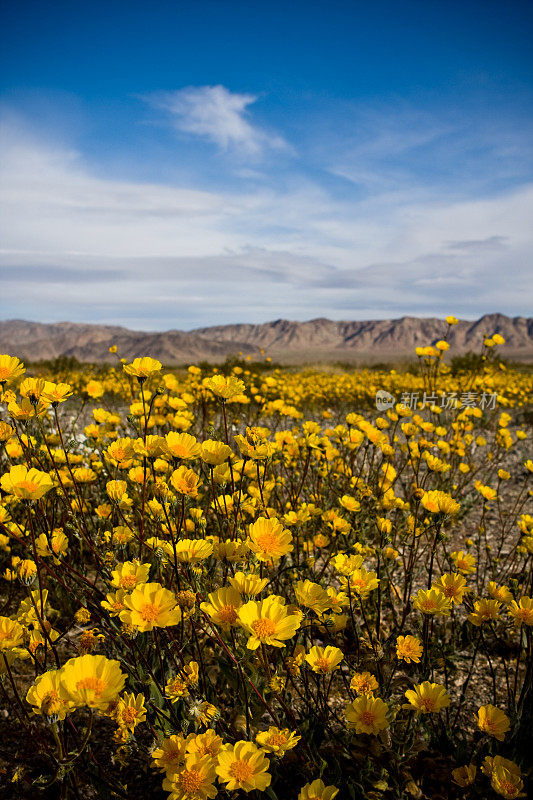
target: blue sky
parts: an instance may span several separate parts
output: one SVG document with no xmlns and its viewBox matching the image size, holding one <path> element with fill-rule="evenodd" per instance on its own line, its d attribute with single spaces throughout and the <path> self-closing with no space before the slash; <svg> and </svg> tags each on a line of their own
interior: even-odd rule
<svg viewBox="0 0 533 800">
<path fill-rule="evenodd" d="M 530 314 L 533 191 L 531 5 L 524 2 L 345 2 L 178 2 L 43 2 L 4 0 L 0 48 L 1 182 L 1 317 L 115 323 L 139 329 L 184 328 L 241 321 L 260 322 L 280 317 L 354 319 L 454 314 L 471 319 L 493 310 L 519 316 Z"/>
</svg>

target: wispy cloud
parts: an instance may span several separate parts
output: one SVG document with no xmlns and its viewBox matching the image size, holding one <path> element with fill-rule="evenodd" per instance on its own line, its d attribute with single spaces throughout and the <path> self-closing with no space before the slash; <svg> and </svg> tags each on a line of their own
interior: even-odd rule
<svg viewBox="0 0 533 800">
<path fill-rule="evenodd" d="M 506 238 L 501 236 L 490 236 L 485 239 L 477 240 L 466 240 L 452 241 L 447 243 L 447 248 L 451 250 L 460 251 L 492 251 L 499 248 L 502 249 L 506 247 Z"/>
<path fill-rule="evenodd" d="M 288 145 L 282 137 L 268 132 L 253 124 L 248 110 L 258 99 L 257 95 L 233 92 L 221 85 L 214 86 L 192 86 L 171 92 L 155 93 L 145 98 L 152 105 L 164 110 L 171 115 L 172 123 L 178 131 L 203 138 L 214 143 L 224 150 L 233 149 L 247 156 L 259 156 L 266 148 L 281 149 L 288 149 Z"/>
<path fill-rule="evenodd" d="M 393 98 L 386 102 L 349 107 L 336 129 L 328 128 L 329 155 L 321 154 L 332 173 L 348 180 L 365 193 L 371 195 L 409 191 L 412 198 L 416 192 L 420 198 L 427 196 L 428 190 L 458 197 L 485 193 L 513 183 L 519 183 L 532 176 L 533 150 L 531 143 L 531 122 L 529 118 L 521 118 L 519 107 L 496 116 L 493 108 L 473 108 L 469 115 L 448 104 L 431 102 L 415 104 Z"/>
</svg>

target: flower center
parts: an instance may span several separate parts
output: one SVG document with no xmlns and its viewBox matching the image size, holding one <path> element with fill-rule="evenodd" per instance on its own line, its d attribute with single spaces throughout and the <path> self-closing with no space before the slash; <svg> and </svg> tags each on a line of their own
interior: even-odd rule
<svg viewBox="0 0 533 800">
<path fill-rule="evenodd" d="M 254 771 L 250 764 L 246 761 L 242 760 L 238 760 L 231 764 L 229 771 L 231 776 L 240 782 L 244 782 L 249 780 L 254 773 Z"/>
<path fill-rule="evenodd" d="M 183 750 L 178 744 L 172 743 L 164 754 L 161 760 L 163 764 L 173 765 L 172 766 L 181 764 L 183 761 Z"/>
<path fill-rule="evenodd" d="M 504 797 L 514 797 L 516 793 L 517 789 L 517 785 L 505 779 L 498 779 L 498 783 L 500 790 Z"/>
<path fill-rule="evenodd" d="M 256 635 L 260 639 L 264 639 L 269 637 L 275 633 L 276 628 L 275 623 L 271 620 L 267 618 L 263 618 L 257 620 L 252 623 L 252 627 Z"/>
<path fill-rule="evenodd" d="M 122 576 L 120 580 L 120 584 L 122 588 L 127 589 L 134 588 L 137 583 L 137 579 L 135 575 L 126 575 Z"/>
<path fill-rule="evenodd" d="M 94 692 L 95 695 L 98 696 L 103 692 L 106 687 L 106 683 L 100 679 L 95 676 L 89 676 L 77 682 L 76 686 L 77 690 L 86 689 Z"/>
<path fill-rule="evenodd" d="M 134 723 L 137 715 L 136 709 L 131 706 L 127 706 L 129 707 L 124 708 L 121 714 L 122 720 L 126 725 L 130 725 Z"/>
<path fill-rule="evenodd" d="M 265 552 L 274 552 L 279 545 L 278 538 L 271 532 L 264 532 L 258 536 L 256 540 L 259 547 Z"/>
<path fill-rule="evenodd" d="M 185 770 L 180 773 L 178 781 L 179 781 L 179 785 L 183 792 L 192 794 L 197 792 L 202 787 L 203 779 L 201 774 L 198 770 L 194 768 L 190 770 Z"/>
<path fill-rule="evenodd" d="M 373 726 L 375 719 L 375 715 L 371 710 L 366 710 L 361 713 L 361 722 L 365 725 L 369 726 Z"/>
<path fill-rule="evenodd" d="M 200 744 L 197 749 L 200 756 L 211 755 L 213 758 L 216 754 L 216 749 L 215 745 L 211 744 L 212 745 L 206 744 Z"/>
<path fill-rule="evenodd" d="M 186 684 L 178 675 L 174 680 L 168 687 L 168 693 L 182 696 L 180 695 L 188 694 L 188 689 Z"/>
<path fill-rule="evenodd" d="M 424 710 L 429 712 L 430 711 L 434 710 L 435 706 L 435 701 L 431 698 L 421 698 L 420 700 L 420 704 L 424 709 Z"/>
<path fill-rule="evenodd" d="M 272 734 L 268 740 L 268 744 L 273 747 L 284 747 L 287 743 L 287 738 L 284 734 L 278 733 L 280 734 Z"/>
<path fill-rule="evenodd" d="M 225 605 L 220 609 L 219 614 L 220 622 L 233 624 L 237 618 L 237 614 L 234 606 L 230 605 Z"/>
<path fill-rule="evenodd" d="M 59 698 L 58 691 L 52 690 L 45 694 L 42 700 L 42 709 L 46 716 L 53 716 L 59 712 L 61 705 Z"/>
<path fill-rule="evenodd" d="M 40 487 L 36 483 L 27 480 L 23 480 L 17 484 L 17 488 L 24 490 L 30 493 L 38 489 Z"/>
<path fill-rule="evenodd" d="M 324 657 L 322 657 L 317 660 L 316 665 L 318 669 L 322 672 L 328 672 L 330 669 L 330 665 L 328 659 Z"/>
<path fill-rule="evenodd" d="M 149 622 L 152 622 L 157 619 L 160 611 L 159 607 L 152 603 L 145 603 L 140 612 L 142 619 Z"/>
</svg>

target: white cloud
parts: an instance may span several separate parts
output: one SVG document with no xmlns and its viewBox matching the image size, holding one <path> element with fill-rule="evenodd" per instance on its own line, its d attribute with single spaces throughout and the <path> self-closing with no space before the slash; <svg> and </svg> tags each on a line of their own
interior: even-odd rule
<svg viewBox="0 0 533 800">
<path fill-rule="evenodd" d="M 281 137 L 260 129 L 249 121 L 247 109 L 258 100 L 258 96 L 233 92 L 221 85 L 211 86 L 188 87 L 171 92 L 156 93 L 146 98 L 150 103 L 171 113 L 176 130 L 207 139 L 225 150 L 232 149 L 249 156 L 259 156 L 265 148 L 287 149 L 287 144 Z"/>
<path fill-rule="evenodd" d="M 0 178 L 2 194 L 0 273 L 3 317 L 107 321 L 142 328 L 194 327 L 225 322 L 262 321 L 283 316 L 300 319 L 324 316 L 340 319 L 457 313 L 471 318 L 495 310 L 510 314 L 528 314 L 529 260 L 533 242 L 529 221 L 533 207 L 533 186 L 524 186 L 473 201 L 419 199 L 417 193 L 379 194 L 369 199 L 335 199 L 309 179 L 293 178 L 283 188 L 257 189 L 254 181 L 241 191 L 205 191 L 97 177 L 76 151 L 41 142 L 9 124 L 0 143 L 4 155 Z"/>
</svg>

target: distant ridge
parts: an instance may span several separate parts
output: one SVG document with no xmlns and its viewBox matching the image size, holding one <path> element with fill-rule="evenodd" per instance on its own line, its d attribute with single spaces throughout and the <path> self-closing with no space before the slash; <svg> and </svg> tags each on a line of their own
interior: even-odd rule
<svg viewBox="0 0 533 800">
<path fill-rule="evenodd" d="M 342 360 L 355 362 L 413 357 L 415 347 L 433 343 L 442 337 L 447 327 L 445 321 L 435 318 L 403 317 L 399 319 L 356 321 L 333 321 L 323 318 L 302 322 L 281 319 L 261 324 L 236 324 L 199 328 L 191 331 L 173 330 L 162 332 L 133 331 L 119 326 L 95 325 L 64 322 L 46 324 L 21 320 L 0 321 L 0 351 L 31 360 L 52 359 L 62 355 L 73 356 L 82 362 L 110 362 L 109 345 L 117 345 L 120 356 L 130 360 L 140 355 L 151 355 L 166 364 L 183 364 L 201 360 L 219 362 L 236 354 L 258 356 L 261 349 L 275 360 L 287 363 Z M 501 349 L 502 355 L 522 360 L 533 359 L 533 318 L 509 317 L 498 313 L 485 315 L 476 321 L 460 321 L 450 332 L 449 340 L 455 354 L 479 349 L 484 334 L 501 333 L 507 342 Z"/>
</svg>

